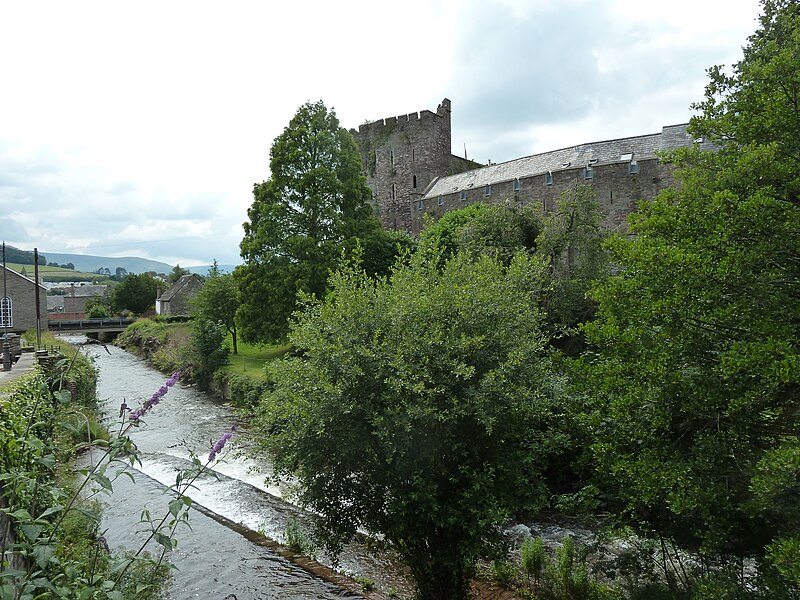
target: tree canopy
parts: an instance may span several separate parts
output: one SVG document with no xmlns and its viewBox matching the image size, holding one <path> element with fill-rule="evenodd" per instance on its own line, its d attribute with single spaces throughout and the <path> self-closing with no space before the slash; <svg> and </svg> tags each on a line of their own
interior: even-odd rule
<svg viewBox="0 0 800 600">
<path fill-rule="evenodd" d="M 111 306 L 115 312 L 126 310 L 136 314 L 142 314 L 154 308 L 159 288 L 159 282 L 148 274 L 130 274 L 123 281 L 114 287 L 111 296 Z"/>
<path fill-rule="evenodd" d="M 334 112 L 319 101 L 302 105 L 289 124 L 275 140 L 270 151 L 271 179 L 254 186 L 254 201 L 248 212 L 249 221 L 244 224 L 245 234 L 240 246 L 245 264 L 235 270 L 242 301 L 239 311 L 243 338 L 249 341 L 265 341 L 283 338 L 288 331 L 288 319 L 296 308 L 298 291 L 321 297 L 326 293 L 328 273 L 337 266 L 348 241 L 361 238 L 381 227 L 369 207 L 370 192 L 361 173 L 361 160 L 353 137 L 340 125 Z"/>
<path fill-rule="evenodd" d="M 352 268 L 335 274 L 325 301 L 308 306 L 288 336 L 300 355 L 272 363 L 267 369 L 272 385 L 256 412 L 261 446 L 273 457 L 277 471 L 297 477 L 301 485 L 300 499 L 319 516 L 324 538 L 334 550 L 360 527 L 383 534 L 409 564 L 422 599 L 463 599 L 473 563 L 497 542 L 497 527 L 516 509 L 534 510 L 549 498 L 545 474 L 552 459 L 568 445 L 554 397 L 549 348 L 538 298 L 542 292 L 544 264 L 528 254 L 513 258 L 507 267 L 493 258 L 457 255 L 442 268 L 418 259 L 396 269 L 391 278 L 372 279 Z"/>
<path fill-rule="evenodd" d="M 596 353 L 589 364 L 588 389 L 594 400 L 594 452 L 602 477 L 629 516 L 629 522 L 711 558 L 723 555 L 741 557 L 784 556 L 784 562 L 800 563 L 800 505 L 797 500 L 800 453 L 800 280 L 800 113 L 800 5 L 790 1 L 766 0 L 759 30 L 749 40 L 742 59 L 727 76 L 719 66 L 711 69 L 705 98 L 691 124 L 691 133 L 717 143 L 717 152 L 684 151 L 673 155 L 681 187 L 665 192 L 630 218 L 633 237 L 615 239 L 609 249 L 621 272 L 593 292 L 599 303 L 598 319 L 585 328 Z"/>
<path fill-rule="evenodd" d="M 191 302 L 193 316 L 214 323 L 221 323 L 231 336 L 232 348 L 232 354 L 238 354 L 236 312 L 239 306 L 238 289 L 236 282 L 232 274 L 221 273 L 215 260 L 203 286 Z"/>
</svg>

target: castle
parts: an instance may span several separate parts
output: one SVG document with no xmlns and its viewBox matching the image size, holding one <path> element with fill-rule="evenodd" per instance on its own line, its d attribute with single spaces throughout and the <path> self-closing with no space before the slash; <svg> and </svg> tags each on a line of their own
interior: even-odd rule
<svg viewBox="0 0 800 600">
<path fill-rule="evenodd" d="M 552 210 L 562 192 L 574 189 L 578 183 L 591 184 L 604 216 L 604 228 L 614 230 L 624 227 L 627 216 L 641 199 L 653 199 L 661 190 L 674 184 L 673 167 L 659 162 L 657 153 L 698 144 L 702 149 L 712 149 L 705 140 L 693 140 L 686 130 L 687 124 L 665 126 L 660 133 L 588 143 L 516 159 L 502 163 L 483 165 L 451 154 L 451 101 L 445 98 L 434 113 L 427 110 L 366 123 L 351 131 L 359 147 L 367 183 L 372 191 L 374 203 L 384 227 L 418 235 L 423 226 L 425 214 L 437 218 L 446 212 L 477 202 L 527 204 L 539 206 L 544 213 Z"/>
</svg>

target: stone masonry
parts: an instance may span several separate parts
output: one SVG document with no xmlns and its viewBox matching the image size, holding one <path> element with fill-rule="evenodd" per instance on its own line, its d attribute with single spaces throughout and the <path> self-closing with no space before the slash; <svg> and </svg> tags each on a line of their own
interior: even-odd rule
<svg viewBox="0 0 800 600">
<path fill-rule="evenodd" d="M 21 334 L 28 330 L 36 328 L 36 289 L 37 283 L 31 279 L 18 273 L 11 269 L 6 267 L 5 272 L 7 295 L 11 303 L 11 325 L 8 329 L 9 333 Z M 40 325 L 43 330 L 47 328 L 48 318 L 46 289 L 39 283 Z M 0 280 L 0 297 L 3 296 L 2 280 Z M 0 277 L 4 266 L 0 264 Z M 0 336 L 4 330 L 0 328 Z"/>
<path fill-rule="evenodd" d="M 422 197 L 425 190 L 435 179 L 478 167 L 479 163 L 451 156 L 451 132 L 450 101 L 445 98 L 434 113 L 428 110 L 383 119 L 361 125 L 357 131 L 351 130 L 359 148 L 367 184 L 372 191 L 374 205 L 385 228 L 406 231 L 412 231 L 412 209 Z"/>
<path fill-rule="evenodd" d="M 604 227 L 611 230 L 624 229 L 627 217 L 640 200 L 653 198 L 662 190 L 674 184 L 673 168 L 658 161 L 657 153 L 698 144 L 704 150 L 712 149 L 710 144 L 690 138 L 685 124 L 663 127 L 660 133 L 583 144 L 486 166 L 451 155 L 450 100 L 444 99 L 435 113 L 424 111 L 364 124 L 357 131 L 352 131 L 361 152 L 367 182 L 373 193 L 373 200 L 384 227 L 419 235 L 426 215 L 436 219 L 446 212 L 477 202 L 496 203 L 533 204 L 545 212 L 553 210 L 560 195 L 583 183 L 592 185 L 604 215 Z"/>
</svg>

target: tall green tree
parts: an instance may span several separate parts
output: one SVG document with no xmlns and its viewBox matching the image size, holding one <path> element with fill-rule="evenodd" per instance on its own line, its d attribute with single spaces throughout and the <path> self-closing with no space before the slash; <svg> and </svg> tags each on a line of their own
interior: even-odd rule
<svg viewBox="0 0 800 600">
<path fill-rule="evenodd" d="M 588 363 L 595 408 L 595 455 L 606 484 L 612 488 L 633 523 L 710 557 L 776 557 L 785 564 L 800 562 L 800 503 L 796 502 L 800 484 L 800 234 L 800 3 L 786 0 L 764 0 L 760 28 L 749 39 L 742 59 L 728 76 L 719 68 L 711 69 L 705 98 L 691 124 L 692 134 L 717 143 L 717 152 L 686 151 L 675 156 L 681 186 L 644 205 L 631 219 L 632 238 L 617 238 L 610 247 L 621 272 L 595 291 L 600 317 L 585 329 L 598 354 Z"/>
<path fill-rule="evenodd" d="M 361 174 L 361 160 L 353 137 L 340 126 L 335 114 L 320 101 L 301 106 L 287 127 L 275 140 L 270 151 L 271 179 L 254 186 L 254 201 L 248 212 L 249 221 L 244 224 L 245 234 L 240 246 L 245 264 L 234 271 L 243 301 L 239 310 L 242 337 L 250 342 L 281 339 L 288 331 L 289 317 L 297 307 L 297 294 L 302 291 L 320 298 L 326 293 L 328 273 L 338 265 L 346 241 L 363 237 L 381 225 L 372 215 L 369 203 L 370 193 Z"/>
<path fill-rule="evenodd" d="M 195 318 L 209 321 L 213 323 L 222 323 L 227 331 L 231 336 L 233 354 L 238 354 L 238 330 L 236 320 L 236 314 L 239 304 L 237 283 L 232 274 L 221 273 L 215 260 L 202 288 L 192 300 L 192 311 Z"/>
<path fill-rule="evenodd" d="M 334 275 L 328 296 L 301 314 L 289 337 L 302 356 L 274 362 L 268 367 L 272 385 L 256 412 L 260 447 L 269 453 L 278 471 L 294 475 L 301 485 L 300 499 L 319 516 L 324 540 L 335 550 L 361 527 L 383 534 L 408 563 L 422 599 L 465 599 L 468 577 L 476 559 L 493 549 L 499 525 L 517 510 L 531 511 L 543 505 L 550 495 L 545 476 L 553 458 L 568 445 L 552 388 L 549 345 L 541 327 L 543 317 L 536 298 L 542 293 L 544 264 L 532 256 L 520 255 L 505 266 L 494 258 L 458 256 L 442 267 L 417 259 L 397 267 L 391 279 L 374 279 L 349 269 Z"/>
<path fill-rule="evenodd" d="M 159 289 L 159 282 L 148 274 L 130 274 L 123 281 L 114 287 L 111 293 L 111 306 L 115 312 L 126 310 L 136 314 L 142 314 L 154 308 Z"/>
<path fill-rule="evenodd" d="M 185 275 L 191 274 L 189 270 L 181 267 L 178 263 L 171 271 L 167 279 L 168 283 L 172 284 L 176 283 L 179 279 Z"/>
</svg>

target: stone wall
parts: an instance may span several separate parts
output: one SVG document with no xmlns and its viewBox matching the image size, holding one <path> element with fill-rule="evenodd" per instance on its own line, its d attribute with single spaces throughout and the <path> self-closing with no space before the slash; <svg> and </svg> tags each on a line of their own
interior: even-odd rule
<svg viewBox="0 0 800 600">
<path fill-rule="evenodd" d="M 388 118 L 361 125 L 357 131 L 351 130 L 361 153 L 364 174 L 373 196 L 373 205 L 385 228 L 394 230 L 411 231 L 412 207 L 423 195 L 426 189 L 435 178 L 479 167 L 479 163 L 451 156 L 451 105 L 449 99 L 444 99 L 435 113 L 427 110 Z"/>
<path fill-rule="evenodd" d="M 19 334 L 36 328 L 36 310 L 35 293 L 36 285 L 32 280 L 17 273 L 10 269 L 6 269 L 6 278 L 7 294 L 12 303 L 12 317 L 13 323 L 8 331 Z M 46 289 L 39 285 L 40 323 L 43 330 L 47 328 L 48 316 L 46 294 Z M 0 280 L 0 296 L 3 296 L 2 282 Z M 2 265 L 0 265 L 0 275 L 2 275 Z"/>
<path fill-rule="evenodd" d="M 412 207 L 411 232 L 418 236 L 424 223 L 425 214 L 437 219 L 447 212 L 459 209 L 474 203 L 513 203 L 517 205 L 534 205 L 544 213 L 553 211 L 561 194 L 574 189 L 579 184 L 591 184 L 604 217 L 603 225 L 605 229 L 613 231 L 625 229 L 627 217 L 641 199 L 653 199 L 661 190 L 674 184 L 673 167 L 659 162 L 655 157 L 637 161 L 638 173 L 631 174 L 630 162 L 624 161 L 594 166 L 591 170 L 591 179 L 586 179 L 586 167 L 574 167 L 552 172 L 552 182 L 548 183 L 548 176 L 544 174 L 517 179 L 492 183 L 487 191 L 485 184 L 471 189 L 420 199 Z"/>
</svg>

